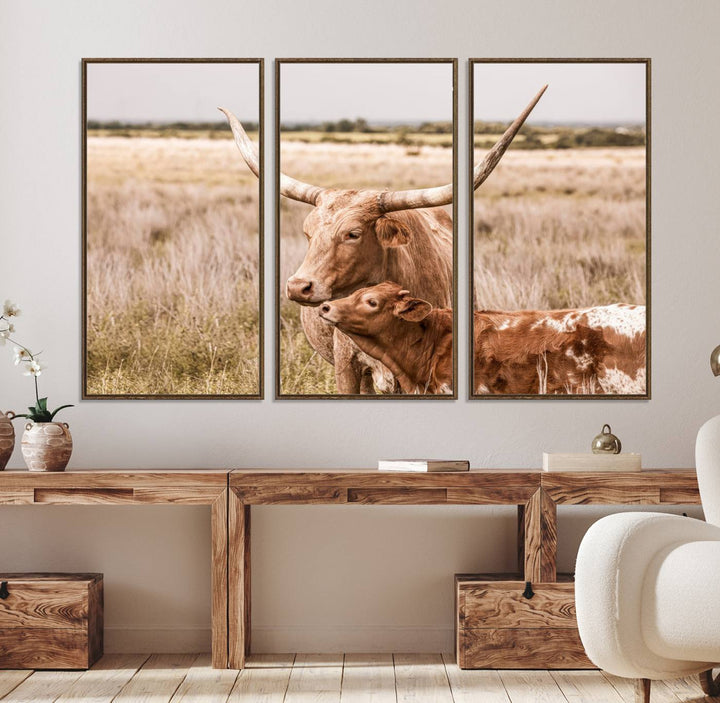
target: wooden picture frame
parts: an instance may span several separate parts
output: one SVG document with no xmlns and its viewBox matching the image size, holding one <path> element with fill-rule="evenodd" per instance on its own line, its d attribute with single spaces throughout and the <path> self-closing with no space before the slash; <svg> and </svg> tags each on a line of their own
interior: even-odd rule
<svg viewBox="0 0 720 703">
<path fill-rule="evenodd" d="M 264 112 L 264 60 L 259 58 L 83 58 L 82 63 L 82 308 L 82 399 L 258 399 L 263 397 L 264 313 L 263 269 L 264 257 L 263 146 Z M 217 107 L 241 111 L 257 132 L 259 173 L 253 176 L 237 151 L 229 125 Z"/>
<path fill-rule="evenodd" d="M 646 58 L 470 58 L 468 169 L 470 274 L 469 279 L 469 399 L 650 399 L 651 395 L 651 199 L 651 60 Z M 570 257 L 591 272 L 584 278 L 601 291 L 584 296 L 563 288 L 569 277 L 559 272 L 552 296 L 537 295 L 540 305 L 526 303 L 534 296 L 513 283 L 513 266 L 529 268 L 540 278 L 532 256 L 508 234 L 512 208 L 527 205 L 525 232 L 539 241 L 551 230 L 538 214 L 539 202 L 552 200 L 557 214 L 562 203 L 584 198 L 591 205 L 584 209 L 591 227 L 604 234 L 582 252 L 577 240 L 567 244 L 578 248 Z M 476 132 L 481 128 L 496 131 L 504 127 L 542 85 L 550 84 L 513 146 L 516 150 L 489 181 L 490 189 L 478 197 L 474 191 L 473 167 L 486 145 Z M 607 152 L 601 162 L 585 169 L 585 182 L 579 166 L 573 178 L 551 184 L 542 182 L 542 169 L 571 172 L 569 154 L 592 152 L 593 145 L 617 148 L 630 144 L 628 162 Z M 600 317 L 561 316 L 551 321 L 546 313 L 609 305 L 628 302 L 615 310 L 636 320 L 623 340 L 596 322 Z M 513 352 L 522 333 L 527 348 L 530 329 L 541 330 L 553 328 L 563 333 L 563 340 L 553 340 L 562 355 L 583 360 L 566 371 L 550 354 L 547 341 L 537 342 L 538 349 L 522 354 Z M 627 193 L 618 197 L 617 220 L 622 207 L 627 209 L 629 224 L 616 225 L 608 216 L 612 208 L 592 210 L 594 189 L 598 191 L 620 177 L 627 177 Z M 560 118 L 561 113 L 580 115 L 579 105 L 593 89 L 595 118 Z M 495 207 L 505 205 L 504 214 L 479 217 L 477 204 L 484 196 Z M 640 120 L 621 114 L 622 100 L 604 101 L 611 89 L 624 96 Z M 508 294 L 490 292 L 504 266 L 503 285 L 520 300 L 507 304 Z M 639 300 L 614 299 L 613 285 L 620 291 L 632 289 Z M 608 248 L 626 246 L 625 256 L 606 256 Z M 501 105 L 513 88 L 513 107 L 503 112 Z M 563 140 L 563 150 L 550 148 L 543 140 Z M 526 152 L 520 152 L 522 138 L 536 140 Z M 496 270 L 477 269 L 483 256 Z M 533 359 L 544 359 L 531 382 Z M 610 270 L 611 278 L 603 293 L 602 274 Z M 551 255 L 548 266 L 559 267 L 560 255 Z M 591 331 L 572 338 L 574 332 L 588 324 Z M 515 213 L 517 231 L 522 235 L 521 215 Z M 537 155 L 557 153 L 553 163 Z M 621 285 L 627 272 L 634 285 Z M 579 78 L 585 68 L 588 75 L 584 86 Z M 587 351 L 595 341 L 602 352 Z M 518 154 L 528 154 L 524 168 Z M 521 186 L 522 173 L 530 185 Z M 529 287 L 532 281 L 515 278 Z M 644 306 L 644 328 L 639 309 Z M 550 298 L 560 303 L 541 304 Z M 486 248 L 481 256 L 479 240 Z M 479 293 L 478 278 L 484 279 Z M 523 187 L 533 190 L 528 197 Z M 523 315 L 523 309 L 537 314 Z M 485 90 L 478 90 L 482 79 Z"/>
<path fill-rule="evenodd" d="M 380 68 L 402 65 L 418 70 L 424 67 L 446 66 L 448 95 L 443 120 L 453 124 L 441 138 L 452 137 L 452 148 L 448 149 L 446 175 L 442 183 L 452 183 L 453 193 L 457 193 L 457 59 L 379 58 L 336 59 L 291 58 L 275 60 L 275 119 L 276 267 L 276 393 L 277 399 L 456 399 L 458 382 L 457 365 L 457 344 L 453 345 L 451 365 L 452 387 L 442 386 L 442 392 L 426 392 L 416 384 L 417 391 L 404 391 L 395 377 L 395 385 L 387 392 L 380 392 L 367 367 L 354 356 L 349 364 L 344 359 L 345 369 L 358 362 L 348 386 L 351 390 L 341 391 L 331 363 L 320 357 L 320 353 L 308 343 L 299 319 L 294 319 L 291 330 L 282 315 L 291 306 L 302 309 L 291 312 L 297 318 L 305 314 L 309 307 L 288 302 L 285 289 L 289 271 L 285 273 L 283 214 L 285 209 L 296 205 L 282 195 L 289 182 L 295 179 L 305 180 L 323 188 L 347 188 L 368 189 L 381 199 L 387 187 L 402 189 L 437 186 L 438 182 L 425 182 L 420 175 L 415 184 L 406 182 L 395 187 L 379 174 L 360 173 L 349 165 L 350 179 L 346 180 L 331 171 L 321 174 L 315 179 L 283 164 L 283 87 L 286 83 L 283 78 L 283 69 L 291 70 L 301 66 L 313 68 L 328 66 L 335 70 L 346 68 L 356 77 L 364 66 L 377 77 Z M 453 335 L 457 329 L 457 197 L 446 205 L 452 214 L 452 251 L 448 258 L 452 263 L 452 281 L 448 283 L 445 307 L 451 307 Z M 407 134 L 411 123 L 417 124 L 419 119 L 405 120 L 403 125 L 382 126 L 385 133 L 371 135 L 371 140 L 388 141 L 393 138 L 396 144 L 403 144 L 417 159 L 424 147 Z M 372 119 L 369 126 L 363 114 L 324 116 L 316 112 L 308 121 L 314 121 L 313 130 L 322 121 L 340 118 L 337 125 L 354 120 L 353 129 L 361 122 L 373 131 Z M 296 362 L 283 352 L 286 344 L 305 345 L 299 371 L 290 381 L 286 369 Z M 308 383 L 309 389 L 303 388 L 309 367 L 320 368 L 326 385 Z M 396 110 L 402 98 L 387 93 L 389 103 Z M 336 141 L 330 133 L 319 137 L 329 142 Z M 364 285 L 358 284 L 343 292 L 344 296 Z M 391 374 L 383 378 L 391 386 L 394 380 Z M 283 170 L 287 170 L 290 180 L 283 174 Z M 363 86 L 359 80 L 352 85 Z M 410 290 L 411 295 L 421 294 Z M 332 294 L 332 301 L 339 296 Z"/>
</svg>

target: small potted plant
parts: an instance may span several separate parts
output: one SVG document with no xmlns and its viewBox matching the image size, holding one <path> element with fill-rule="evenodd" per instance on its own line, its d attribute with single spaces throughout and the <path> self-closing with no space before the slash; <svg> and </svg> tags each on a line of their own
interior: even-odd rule
<svg viewBox="0 0 720 703">
<path fill-rule="evenodd" d="M 73 405 L 63 405 L 50 412 L 47 406 L 47 397 L 39 398 L 38 379 L 45 367 L 39 360 L 40 353 L 35 353 L 11 337 L 15 330 L 11 319 L 19 315 L 20 309 L 6 300 L 0 320 L 0 343 L 4 344 L 8 341 L 14 345 L 14 364 L 22 367 L 25 375 L 33 378 L 35 390 L 35 405 L 28 407 L 28 412 L 14 416 L 28 419 L 21 443 L 23 458 L 30 471 L 62 471 L 66 468 L 72 452 L 73 444 L 68 424 L 53 421 L 59 411 Z"/>
</svg>

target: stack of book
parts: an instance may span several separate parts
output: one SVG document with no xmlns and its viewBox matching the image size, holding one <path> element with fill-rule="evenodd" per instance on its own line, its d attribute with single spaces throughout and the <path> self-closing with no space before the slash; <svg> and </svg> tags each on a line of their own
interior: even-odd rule
<svg viewBox="0 0 720 703">
<path fill-rule="evenodd" d="M 469 460 L 379 460 L 378 465 L 378 470 L 383 471 L 424 472 L 442 472 L 465 471 L 469 470 Z"/>
</svg>

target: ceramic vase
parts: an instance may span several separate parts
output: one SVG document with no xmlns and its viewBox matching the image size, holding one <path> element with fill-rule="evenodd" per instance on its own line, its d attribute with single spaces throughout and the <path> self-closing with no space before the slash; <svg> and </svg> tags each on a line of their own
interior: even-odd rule
<svg viewBox="0 0 720 703">
<path fill-rule="evenodd" d="M 10 458 L 14 448 L 15 440 L 15 433 L 13 425 L 11 421 L 16 415 L 10 410 L 5 413 L 0 412 L 0 470 L 4 470 Z"/>
<path fill-rule="evenodd" d="M 68 424 L 57 422 L 42 423 L 28 422 L 25 427 L 21 442 L 22 455 L 27 466 L 30 471 L 36 471 L 59 472 L 65 469 L 69 461 L 73 447 L 73 443 Z"/>
</svg>

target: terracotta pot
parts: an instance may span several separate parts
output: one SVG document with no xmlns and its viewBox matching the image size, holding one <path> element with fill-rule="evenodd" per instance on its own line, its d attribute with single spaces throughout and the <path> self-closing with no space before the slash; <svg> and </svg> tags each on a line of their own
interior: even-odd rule
<svg viewBox="0 0 720 703">
<path fill-rule="evenodd" d="M 6 413 L 0 412 L 0 470 L 4 470 L 9 460 L 14 448 L 15 440 L 15 431 L 11 419 L 16 416 L 11 410 Z"/>
<path fill-rule="evenodd" d="M 27 422 L 21 443 L 21 447 L 24 460 L 30 471 L 63 471 L 68 464 L 73 448 L 73 444 L 68 424 L 59 422 L 41 423 Z"/>
</svg>

